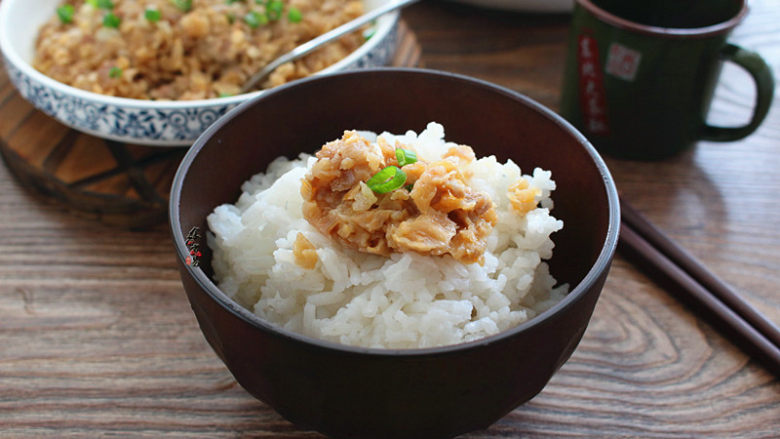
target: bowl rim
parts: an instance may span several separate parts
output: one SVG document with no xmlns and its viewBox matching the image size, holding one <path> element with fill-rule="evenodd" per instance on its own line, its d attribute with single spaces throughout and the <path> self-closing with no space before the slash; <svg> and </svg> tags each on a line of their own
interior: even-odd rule
<svg viewBox="0 0 780 439">
<path fill-rule="evenodd" d="M 22 75 L 31 79 L 57 92 L 86 101 L 99 102 L 103 104 L 124 108 L 155 110 L 163 111 L 235 105 L 260 96 L 270 89 L 260 90 L 228 97 L 191 100 L 147 100 L 112 96 L 97 93 L 77 88 L 58 81 L 33 68 L 31 63 L 26 62 L 16 48 L 11 43 L 6 33 L 10 27 L 5 24 L 13 18 L 8 11 L 15 2 L 26 2 L 30 0 L 2 0 L 0 4 L 0 52 L 5 58 L 6 63 L 20 71 Z M 399 11 L 393 11 L 377 20 L 377 29 L 372 37 L 346 56 L 335 63 L 309 76 L 320 76 L 342 70 L 373 50 L 388 37 L 392 29 L 396 27 L 400 16 Z"/>
<path fill-rule="evenodd" d="M 181 265 L 198 285 L 204 291 L 221 306 L 238 318 L 259 329 L 268 331 L 272 334 L 317 348 L 345 353 L 384 357 L 389 356 L 417 357 L 435 355 L 444 355 L 489 345 L 511 337 L 530 328 L 543 324 L 554 315 L 573 305 L 593 286 L 604 271 L 608 270 L 617 247 L 620 219 L 618 192 L 605 162 L 586 138 L 568 122 L 548 108 L 526 96 L 507 88 L 479 79 L 459 74 L 429 69 L 386 67 L 341 72 L 307 78 L 277 87 L 262 95 L 240 104 L 207 128 L 198 138 L 181 161 L 173 180 L 169 200 L 169 224 L 176 253 Z M 331 78 L 370 75 L 378 71 L 392 74 L 423 75 L 459 80 L 520 101 L 574 136 L 586 150 L 596 166 L 603 180 L 609 208 L 609 222 L 606 235 L 597 259 L 583 279 L 560 301 L 540 314 L 516 326 L 492 335 L 472 341 L 442 346 L 421 348 L 376 348 L 348 345 L 316 338 L 288 330 L 276 324 L 264 320 L 239 304 L 220 290 L 201 268 L 185 264 L 185 259 L 189 254 L 181 228 L 179 212 L 182 185 L 192 163 L 211 137 L 226 124 L 260 100 L 278 93 L 284 93 L 288 88 L 314 81 L 326 81 Z"/>
</svg>

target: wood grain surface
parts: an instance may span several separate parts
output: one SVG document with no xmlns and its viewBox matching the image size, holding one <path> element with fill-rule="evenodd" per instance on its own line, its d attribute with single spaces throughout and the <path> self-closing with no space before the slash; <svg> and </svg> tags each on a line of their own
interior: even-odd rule
<svg viewBox="0 0 780 439">
<path fill-rule="evenodd" d="M 321 438 L 317 433 L 299 430 L 241 389 L 203 340 L 180 285 L 167 229 L 163 224 L 140 232 L 114 228 L 75 215 L 23 186 L 0 165 L 0 438 L 142 437 L 149 438 Z M 590 325 L 578 349 L 541 394 L 488 429 L 463 436 L 467 439 L 592 437 L 687 438 L 780 438 L 780 382 L 698 315 L 618 255 Z M 780 92 L 766 122 L 752 137 L 727 144 L 701 143 L 693 150 L 665 162 L 647 163 L 607 159 L 623 196 L 776 322 L 780 323 L 780 175 Z M 402 13 L 422 45 L 422 61 L 427 67 L 469 74 L 513 88 L 556 109 L 569 16 L 560 15 L 509 14 L 438 2 L 423 2 Z M 734 32 L 733 41 L 758 51 L 780 73 L 780 3 L 776 0 L 754 0 L 747 21 Z M 725 67 L 710 119 L 734 124 L 746 119 L 753 100 L 751 83 L 738 68 Z M 0 89 L 0 101 L 10 93 L 7 87 Z"/>
</svg>

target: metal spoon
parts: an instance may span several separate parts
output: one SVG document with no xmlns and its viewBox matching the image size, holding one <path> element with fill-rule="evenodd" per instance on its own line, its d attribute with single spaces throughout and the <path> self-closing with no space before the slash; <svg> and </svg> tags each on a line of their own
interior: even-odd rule
<svg viewBox="0 0 780 439">
<path fill-rule="evenodd" d="M 325 33 L 301 45 L 277 58 L 247 80 L 241 89 L 241 93 L 245 93 L 252 90 L 254 86 L 263 80 L 272 72 L 282 64 L 293 61 L 309 53 L 323 45 L 346 34 L 351 32 L 371 21 L 385 14 L 417 2 L 419 0 L 396 0 L 388 3 Z"/>
</svg>

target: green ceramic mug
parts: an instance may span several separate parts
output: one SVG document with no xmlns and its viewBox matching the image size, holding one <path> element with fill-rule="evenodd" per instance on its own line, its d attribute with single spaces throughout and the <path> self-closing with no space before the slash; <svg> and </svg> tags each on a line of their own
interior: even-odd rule
<svg viewBox="0 0 780 439">
<path fill-rule="evenodd" d="M 759 126 L 768 112 L 774 90 L 774 82 L 770 69 L 760 56 L 726 41 L 729 33 L 747 14 L 746 0 L 577 0 L 573 14 L 560 111 L 562 115 L 583 132 L 600 151 L 618 157 L 648 160 L 669 157 L 691 146 L 698 140 L 733 141 L 747 136 Z M 740 127 L 722 127 L 707 125 L 706 118 L 723 60 L 732 62 L 746 70 L 755 81 L 756 100 L 752 116 L 748 124 Z"/>
</svg>

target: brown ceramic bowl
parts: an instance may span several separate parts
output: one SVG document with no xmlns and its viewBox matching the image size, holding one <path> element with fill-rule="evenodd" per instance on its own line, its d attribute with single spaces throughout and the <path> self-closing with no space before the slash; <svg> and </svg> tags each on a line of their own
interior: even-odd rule
<svg viewBox="0 0 780 439">
<path fill-rule="evenodd" d="M 605 280 L 616 247 L 619 221 L 618 195 L 605 164 L 585 138 L 556 114 L 518 93 L 463 76 L 423 70 L 383 69 L 348 72 L 308 79 L 275 89 L 237 108 L 211 126 L 189 150 L 176 175 L 170 199 L 170 222 L 185 289 L 204 336 L 238 381 L 247 391 L 299 426 L 341 438 L 445 438 L 487 427 L 538 393 L 572 353 L 585 330 Z M 447 140 L 471 145 L 479 156 L 494 154 L 502 161 L 510 158 L 527 171 L 537 166 L 551 171 L 558 187 L 554 194 L 554 215 L 564 221 L 564 229 L 552 235 L 556 245 L 550 267 L 557 280 L 572 285 L 568 296 L 543 314 L 512 329 L 478 341 L 445 347 L 409 350 L 389 350 L 349 347 L 292 333 L 262 320 L 224 295 L 211 280 L 210 253 L 204 242 L 199 249 L 204 253 L 197 268 L 185 263 L 188 253 L 185 237 L 194 226 L 207 231 L 206 217 L 217 205 L 236 202 L 241 184 L 279 155 L 295 158 L 301 151 L 314 152 L 325 142 L 340 137 L 344 129 L 401 132 L 424 129 L 429 120 L 444 124 Z"/>
</svg>

